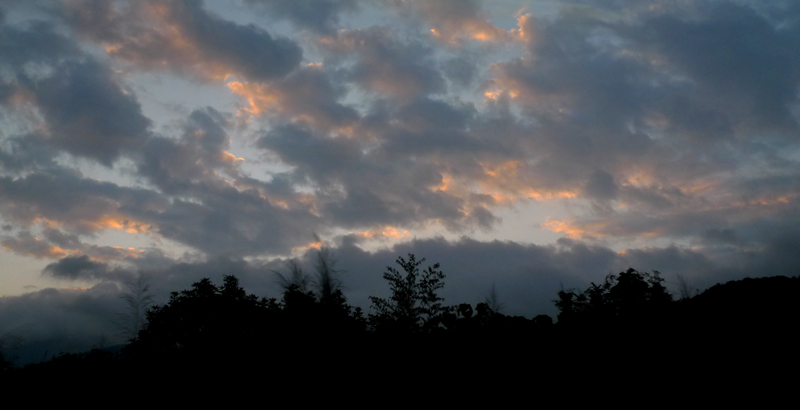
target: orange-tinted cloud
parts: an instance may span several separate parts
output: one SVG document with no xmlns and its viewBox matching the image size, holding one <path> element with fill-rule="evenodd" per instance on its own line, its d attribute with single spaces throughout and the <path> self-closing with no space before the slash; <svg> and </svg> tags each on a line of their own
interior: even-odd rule
<svg viewBox="0 0 800 410">
<path fill-rule="evenodd" d="M 391 226 L 385 226 L 384 228 L 380 228 L 366 231 L 359 232 L 355 232 L 351 233 L 351 234 L 370 239 L 401 239 L 406 238 L 411 236 L 410 232 L 406 230 L 401 230 Z"/>
<path fill-rule="evenodd" d="M 325 244 L 321 241 L 314 241 L 304 245 L 292 248 L 292 253 L 294 254 L 303 253 L 311 249 L 321 250 L 324 245 Z"/>
<path fill-rule="evenodd" d="M 248 106 L 238 115 L 257 116 L 267 115 L 298 120 L 319 128 L 344 134 L 353 134 L 353 123 L 360 117 L 356 110 L 339 102 L 346 94 L 346 89 L 341 86 L 334 85 L 321 64 L 310 64 L 296 71 L 279 82 L 269 83 L 259 83 L 232 81 L 227 84 L 233 93 L 246 99 Z"/>
<path fill-rule="evenodd" d="M 556 220 L 548 218 L 541 226 L 543 228 L 558 233 L 564 233 L 569 237 L 579 239 L 589 237 L 604 237 L 608 236 L 601 230 L 606 227 L 606 223 L 600 222 L 583 225 L 576 223 L 575 217 L 563 220 Z"/>
<path fill-rule="evenodd" d="M 112 229 L 122 230 L 122 231 L 133 234 L 150 232 L 154 227 L 150 224 L 138 221 L 119 215 L 110 214 L 99 216 L 98 220 L 90 221 L 85 221 L 85 225 L 90 226 L 95 230 Z"/>
<path fill-rule="evenodd" d="M 523 40 L 529 40 L 533 35 L 533 20 L 529 14 L 518 13 L 517 19 L 519 28 L 507 30 L 497 27 L 490 21 L 482 10 L 478 1 L 472 0 L 402 0 L 397 2 L 404 7 L 415 11 L 416 17 L 425 22 L 430 28 L 431 35 L 444 43 L 454 46 L 458 46 L 465 41 L 492 42 Z"/>
<path fill-rule="evenodd" d="M 261 81 L 282 77 L 297 66 L 302 58 L 302 50 L 293 41 L 279 37 L 274 37 L 264 30 L 252 25 L 241 25 L 225 20 L 207 11 L 201 1 L 171 0 L 139 0 L 124 2 L 98 2 L 90 0 L 67 0 L 65 6 L 67 19 L 80 34 L 104 45 L 106 52 L 111 56 L 149 70 L 169 70 L 211 80 L 221 80 L 233 74 L 254 80 Z"/>
<path fill-rule="evenodd" d="M 22 234 L 15 238 L 8 237 L 0 239 L 0 244 L 2 248 L 21 255 L 30 256 L 39 259 L 44 258 L 59 259 L 72 253 L 66 250 L 35 237 L 29 234 Z"/>
</svg>

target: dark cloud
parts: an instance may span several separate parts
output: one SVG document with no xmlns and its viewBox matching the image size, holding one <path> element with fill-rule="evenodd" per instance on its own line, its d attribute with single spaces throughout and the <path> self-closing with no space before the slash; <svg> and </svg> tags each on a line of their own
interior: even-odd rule
<svg viewBox="0 0 800 410">
<path fill-rule="evenodd" d="M 269 201 L 263 198 L 256 192 L 240 192 L 232 188 L 203 197 L 203 203 L 175 200 L 170 208 L 155 218 L 159 235 L 191 246 L 211 255 L 226 255 L 235 256 L 259 254 L 264 252 L 277 253 L 288 253 L 293 247 L 309 242 L 308 235 L 318 227 L 319 220 L 306 209 L 291 210 L 271 205 Z"/>
<path fill-rule="evenodd" d="M 457 45 L 465 40 L 476 40 L 484 42 L 508 40 L 512 38 L 515 33 L 495 27 L 488 19 L 482 9 L 481 0 L 388 0 L 389 3 L 399 10 L 403 14 L 415 20 L 420 20 L 430 27 L 425 27 L 425 32 L 429 31 L 434 37 L 452 45 Z"/>
<path fill-rule="evenodd" d="M 296 178 L 309 182 L 317 189 L 317 195 L 320 201 L 318 208 L 335 223 L 350 227 L 366 226 L 372 224 L 417 224 L 430 219 L 439 219 L 455 223 L 465 215 L 461 212 L 462 200 L 444 192 L 431 189 L 443 181 L 437 165 L 423 157 L 414 160 L 412 155 L 379 149 L 366 153 L 367 145 L 355 139 L 326 137 L 293 124 L 273 129 L 258 141 L 258 145 L 277 154 L 283 163 L 297 167 Z"/>
<path fill-rule="evenodd" d="M 472 56 L 458 56 L 442 63 L 442 71 L 451 82 L 461 87 L 470 87 L 478 76 L 478 70 Z"/>
<path fill-rule="evenodd" d="M 23 178 L 14 179 L 6 177 L 0 178 L 0 197 L 2 201 L 0 208 L 5 219 L 27 225 L 41 219 L 62 225 L 75 232 L 87 234 L 110 227 L 137 230 L 148 230 L 146 222 L 137 221 L 137 217 L 146 218 L 150 215 L 160 212 L 169 205 L 166 199 L 155 192 L 143 189 L 121 187 L 112 183 L 83 178 L 79 175 L 62 171 L 58 173 L 32 173 Z"/>
<path fill-rule="evenodd" d="M 80 279 L 96 279 L 101 278 L 108 273 L 109 268 L 106 264 L 93 261 L 85 254 L 80 256 L 68 256 L 54 263 L 47 265 L 43 270 L 43 274 L 49 275 L 56 278 L 73 280 Z"/>
<path fill-rule="evenodd" d="M 772 25 L 752 8 L 730 2 L 716 2 L 700 20 L 687 21 L 671 16 L 658 17 L 644 22 L 641 33 L 645 43 L 662 53 L 669 64 L 687 74 L 698 83 L 698 93 L 713 96 L 713 103 L 719 105 L 731 115 L 747 117 L 730 119 L 737 122 L 748 120 L 749 125 L 761 128 L 773 128 L 797 131 L 797 122 L 790 112 L 788 104 L 797 100 L 798 82 L 800 78 L 800 60 L 795 52 L 800 43 L 794 30 L 782 29 Z"/>
<path fill-rule="evenodd" d="M 249 79 L 261 81 L 283 76 L 295 68 L 302 59 L 302 49 L 289 39 L 271 36 L 268 32 L 253 25 L 244 26 L 227 21 L 207 12 L 199 1 L 178 1 L 169 3 L 172 21 L 181 25 L 187 36 L 196 42 L 197 47 L 207 58 L 227 64 Z"/>
<path fill-rule="evenodd" d="M 61 353 L 73 353 L 84 352 L 90 349 L 112 346 L 124 342 L 118 336 L 119 330 L 115 324 L 119 314 L 124 308 L 119 297 L 119 288 L 113 283 L 102 283 L 85 290 L 54 289 L 49 288 L 19 296 L 7 296 L 0 298 L 0 330 L 5 335 L 12 335 L 21 341 L 21 346 L 7 353 L 16 358 L 15 364 L 19 365 L 51 359 Z"/>
<path fill-rule="evenodd" d="M 27 135 L 15 137 L 10 137 L 5 139 L 5 146 L 0 149 L 0 166 L 4 171 L 12 173 L 18 173 L 25 170 L 35 170 L 39 169 L 56 170 L 62 168 L 54 162 L 59 150 L 45 143 L 46 137 L 38 133 L 32 133 Z"/>
<path fill-rule="evenodd" d="M 239 159 L 227 151 L 230 145 L 230 138 L 225 129 L 227 121 L 221 113 L 209 107 L 209 108 L 194 110 L 184 124 L 180 139 L 158 136 L 150 137 L 143 147 L 138 162 L 138 172 L 156 186 L 170 194 L 183 193 L 193 188 L 195 184 L 202 182 L 213 184 L 219 184 L 225 182 L 215 171 L 222 170 L 235 175 Z"/>
<path fill-rule="evenodd" d="M 256 9 L 265 11 L 270 18 L 285 18 L 299 27 L 322 33 L 330 33 L 339 26 L 339 15 L 356 10 L 359 0 L 297 0 L 288 2 L 280 0 L 247 0 L 247 3 Z"/>
<path fill-rule="evenodd" d="M 22 27 L 9 25 L 0 19 L 0 67 L 12 70 L 15 74 L 29 72 L 30 66 L 26 67 L 27 63 L 48 64 L 53 64 L 65 57 L 81 55 L 79 46 L 70 39 L 57 32 L 55 24 L 43 21 L 33 21 Z"/>
<path fill-rule="evenodd" d="M 234 92 L 247 98 L 251 105 L 250 112 L 256 115 L 265 115 L 280 123 L 290 119 L 297 120 L 321 129 L 333 132 L 341 132 L 343 128 L 351 126 L 359 119 L 359 113 L 351 106 L 345 105 L 340 101 L 347 96 L 348 88 L 334 78 L 335 73 L 331 73 L 318 64 L 306 66 L 294 71 L 281 81 L 268 84 L 240 83 L 238 82 L 227 84 Z"/>
<path fill-rule="evenodd" d="M 16 237 L 5 236 L 0 238 L 0 245 L 7 250 L 23 255 L 30 256 L 37 258 L 60 258 L 66 256 L 66 251 L 55 246 L 48 242 L 35 237 L 29 231 L 24 231 L 19 233 Z"/>
<path fill-rule="evenodd" d="M 618 187 L 614 180 L 613 176 L 606 172 L 601 170 L 599 170 L 592 173 L 585 186 L 583 192 L 589 198 L 600 200 L 609 200 L 617 198 Z"/>
<path fill-rule="evenodd" d="M 677 275 L 680 275 L 702 290 L 720 281 L 777 274 L 786 274 L 787 270 L 770 271 L 764 268 L 771 266 L 769 253 L 754 255 L 747 267 L 739 265 L 740 260 L 730 260 L 728 255 L 711 253 L 674 246 L 659 248 L 630 249 L 616 253 L 611 248 L 563 238 L 551 246 L 526 245 L 503 241 L 482 242 L 464 238 L 458 241 L 435 239 L 416 240 L 396 245 L 390 249 L 367 253 L 353 244 L 354 237 L 348 237 L 336 251 L 340 262 L 338 266 L 347 271 L 343 279 L 348 297 L 355 304 L 365 304 L 369 295 L 385 297 L 390 292 L 381 275 L 387 265 L 393 267 L 396 257 L 414 253 L 418 258 L 426 257 L 429 264 L 440 263 L 446 276 L 443 294 L 447 303 L 478 303 L 488 296 L 493 284 L 506 308 L 505 313 L 530 317 L 540 314 L 558 315 L 554 303 L 559 290 L 572 288 L 585 289 L 593 282 L 600 283 L 607 274 L 620 272 L 632 267 L 639 270 L 658 270 L 666 280 L 667 287 L 674 295 L 678 293 Z"/>
<path fill-rule="evenodd" d="M 445 92 L 445 83 L 441 73 L 437 70 L 432 56 L 433 50 L 418 41 L 401 41 L 394 36 L 391 30 L 379 27 L 373 27 L 368 29 L 341 31 L 335 36 L 319 44 L 333 62 L 340 59 L 342 55 L 351 55 L 357 60 L 350 70 L 350 80 L 366 91 L 377 93 L 377 95 L 403 100 Z"/>
<path fill-rule="evenodd" d="M 83 62 L 67 62 L 58 65 L 54 76 L 32 84 L 32 89 L 38 106 L 43 113 L 49 128 L 47 138 L 48 142 L 77 156 L 92 158 L 109 167 L 124 150 L 131 150 L 141 145 L 147 136 L 151 121 L 142 114 L 140 105 L 133 95 L 118 84 L 110 70 L 94 60 L 89 59 Z"/>
<path fill-rule="evenodd" d="M 206 10 L 201 1 L 172 0 L 149 0 L 110 5 L 105 3 L 89 12 L 84 11 L 96 2 L 72 2 L 66 7 L 65 14 L 76 30 L 96 41 L 106 44 L 110 55 L 150 69 L 170 68 L 177 72 L 188 72 L 206 78 L 223 78 L 229 74 L 236 74 L 255 81 L 264 81 L 282 77 L 297 67 L 302 59 L 302 49 L 292 40 L 282 37 L 277 37 L 254 25 L 241 25 L 223 19 Z"/>
</svg>

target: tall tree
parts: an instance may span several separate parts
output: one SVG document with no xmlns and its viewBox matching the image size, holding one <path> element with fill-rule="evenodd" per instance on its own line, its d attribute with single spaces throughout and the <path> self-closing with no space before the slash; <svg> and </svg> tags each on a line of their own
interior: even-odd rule
<svg viewBox="0 0 800 410">
<path fill-rule="evenodd" d="M 425 261 L 425 257 L 417 261 L 415 255 L 408 253 L 408 261 L 401 256 L 395 261 L 401 268 L 403 272 L 389 266 L 383 276 L 389 282 L 392 295 L 389 299 L 385 299 L 371 296 L 372 308 L 376 313 L 370 315 L 370 323 L 377 331 L 388 331 L 404 333 L 416 333 L 422 331 L 429 331 L 433 328 L 437 327 L 443 315 L 451 310 L 441 303 L 445 300 L 437 294 L 438 289 L 443 288 L 445 275 L 440 269 L 438 263 L 428 267 L 420 272 L 420 265 Z"/>
</svg>

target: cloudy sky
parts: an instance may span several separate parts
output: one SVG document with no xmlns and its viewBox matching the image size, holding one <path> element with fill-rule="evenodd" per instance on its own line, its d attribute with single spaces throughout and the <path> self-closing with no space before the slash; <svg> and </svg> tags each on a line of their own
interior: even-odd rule
<svg viewBox="0 0 800 410">
<path fill-rule="evenodd" d="M 248 291 L 264 296 L 280 296 L 271 271 L 291 257 L 309 260 L 321 240 L 334 250 L 350 302 L 368 308 L 368 295 L 386 296 L 381 272 L 398 256 L 411 252 L 440 263 L 447 277 L 444 294 L 449 302 L 480 302 L 494 286 L 509 315 L 556 314 L 552 301 L 560 288 L 579 287 L 629 267 L 660 271 L 675 292 L 679 274 L 697 289 L 744 276 L 795 275 L 800 264 L 800 143 L 800 3 L 795 1 L 581 0 L 245 0 L 215 1 L 165 0 L 3 0 L 0 11 L 0 296 L 0 334 L 18 334 L 30 340 L 63 333 L 112 340 L 120 290 L 139 275 L 147 278 L 158 301 L 206 276 L 219 283 L 223 274 L 237 274 Z"/>
</svg>

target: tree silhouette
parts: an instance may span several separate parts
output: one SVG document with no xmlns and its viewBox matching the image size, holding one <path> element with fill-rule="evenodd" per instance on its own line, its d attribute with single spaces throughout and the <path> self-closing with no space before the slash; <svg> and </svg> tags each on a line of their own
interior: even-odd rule
<svg viewBox="0 0 800 410">
<path fill-rule="evenodd" d="M 122 337 L 128 342 L 136 338 L 140 330 L 144 329 L 146 322 L 146 318 L 147 312 L 153 303 L 153 296 L 150 290 L 150 285 L 143 275 L 139 275 L 136 281 L 127 283 L 127 291 L 119 297 L 123 299 L 126 305 L 126 310 L 118 315 L 117 325 L 119 326 Z"/>
<path fill-rule="evenodd" d="M 489 295 L 485 298 L 484 302 L 492 311 L 496 313 L 500 313 L 504 307 L 505 304 L 499 301 L 499 298 L 497 294 L 495 284 L 492 284 L 491 290 Z"/>
<path fill-rule="evenodd" d="M 663 286 L 659 271 L 647 272 L 641 272 L 631 268 L 616 275 L 611 274 L 607 275 L 603 283 L 599 285 L 594 283 L 584 291 L 579 293 L 574 290 L 563 290 L 558 292 L 559 299 L 554 302 L 560 311 L 558 318 L 560 324 L 602 325 L 642 323 L 650 320 L 653 316 L 663 312 L 665 307 L 672 301 L 672 297 Z"/>
<path fill-rule="evenodd" d="M 332 252 L 329 247 L 323 246 L 317 251 L 317 259 L 316 270 L 317 274 L 313 284 L 317 291 L 320 301 L 325 301 L 333 296 L 341 286 L 338 276 L 341 272 L 335 268 L 336 261 L 333 257 Z"/>
<path fill-rule="evenodd" d="M 278 278 L 278 284 L 282 287 L 285 292 L 291 289 L 305 293 L 309 290 L 309 284 L 310 280 L 308 274 L 305 273 L 302 267 L 297 259 L 291 259 L 286 262 L 286 266 L 289 270 L 289 274 L 285 276 L 279 272 L 274 270 L 272 271 Z"/>
<path fill-rule="evenodd" d="M 389 266 L 383 276 L 389 282 L 392 295 L 389 300 L 371 296 L 372 308 L 376 313 L 370 315 L 370 322 L 374 329 L 380 331 L 389 331 L 403 333 L 416 333 L 422 331 L 429 331 L 438 326 L 443 314 L 448 313 L 451 309 L 442 305 L 443 299 L 436 292 L 444 286 L 443 280 L 445 276 L 437 263 L 420 272 L 419 266 L 424 262 L 425 258 L 417 261 L 414 254 L 409 253 L 407 261 L 401 256 L 395 261 L 402 269 L 403 273 Z"/>
<path fill-rule="evenodd" d="M 256 351 L 265 337 L 265 330 L 263 324 L 267 322 L 266 317 L 275 306 L 274 301 L 263 299 L 259 300 L 255 295 L 249 295 L 239 286 L 237 277 L 225 274 L 223 286 L 216 286 L 207 278 L 193 284 L 191 289 L 178 292 L 172 292 L 170 300 L 166 305 L 152 307 L 147 314 L 147 325 L 139 334 L 138 338 L 131 343 L 129 353 L 136 357 L 145 357 L 150 361 L 195 360 L 199 357 L 215 356 L 219 361 L 234 358 L 248 351 Z"/>
</svg>

